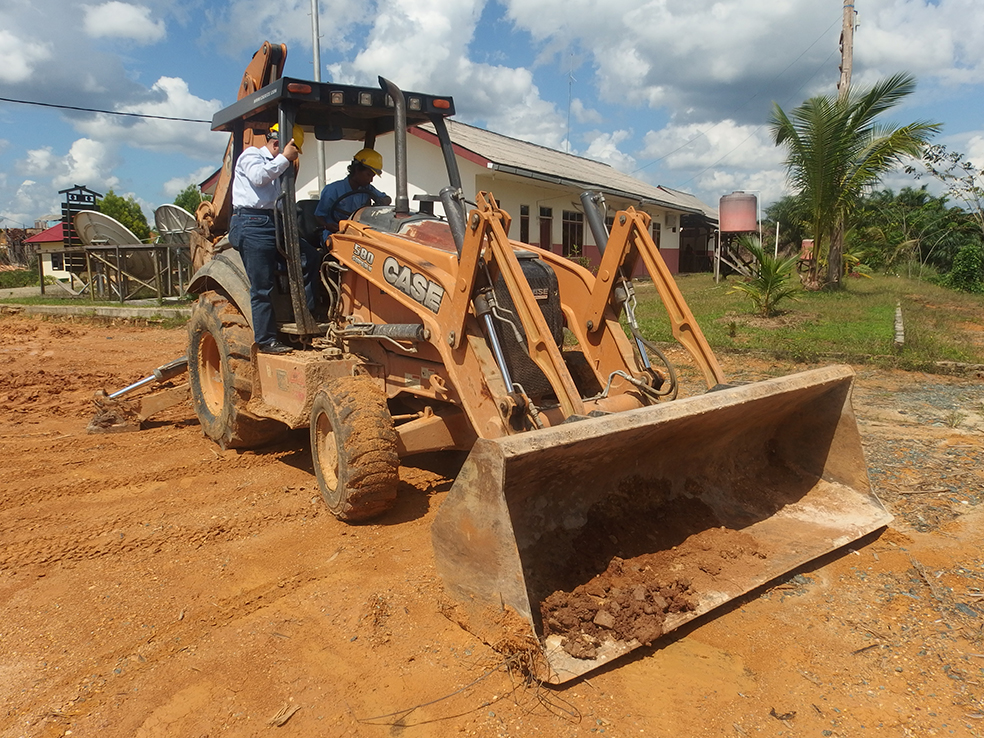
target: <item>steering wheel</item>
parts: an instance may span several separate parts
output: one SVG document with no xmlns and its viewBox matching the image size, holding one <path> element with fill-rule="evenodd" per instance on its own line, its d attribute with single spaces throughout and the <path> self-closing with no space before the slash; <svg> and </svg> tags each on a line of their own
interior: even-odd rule
<svg viewBox="0 0 984 738">
<path fill-rule="evenodd" d="M 346 193 L 339 197 L 333 204 L 329 214 L 329 221 L 337 224 L 342 220 L 350 217 L 359 207 L 348 210 L 339 207 L 343 202 L 355 196 L 367 196 L 371 204 L 373 200 L 372 192 L 367 189 L 357 189 Z"/>
</svg>

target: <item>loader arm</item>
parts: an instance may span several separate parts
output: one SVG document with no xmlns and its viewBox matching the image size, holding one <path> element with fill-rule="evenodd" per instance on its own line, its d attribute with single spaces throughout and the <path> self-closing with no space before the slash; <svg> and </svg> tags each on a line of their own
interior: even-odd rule
<svg viewBox="0 0 984 738">
<path fill-rule="evenodd" d="M 583 415 L 585 411 L 580 395 L 542 313 L 536 305 L 536 300 L 506 234 L 503 222 L 508 223 L 509 216 L 501 210 L 490 193 L 480 192 L 476 198 L 478 207 L 469 214 L 465 238 L 459 263 L 462 267 L 456 288 L 450 325 L 454 326 L 456 339 L 463 335 L 467 310 L 475 291 L 483 245 L 487 245 L 486 260 L 491 255 L 491 260 L 502 275 L 519 319 L 526 334 L 529 356 L 545 375 L 556 395 L 565 416 Z"/>
<path fill-rule="evenodd" d="M 709 388 L 725 382 L 723 371 L 659 252 L 649 233 L 649 216 L 631 207 L 618 213 L 600 264 L 594 290 L 591 295 L 584 328 L 591 333 L 604 327 L 604 314 L 612 299 L 612 292 L 618 281 L 620 271 L 633 246 L 641 257 L 668 313 L 674 337 L 691 355 L 701 370 Z"/>
</svg>

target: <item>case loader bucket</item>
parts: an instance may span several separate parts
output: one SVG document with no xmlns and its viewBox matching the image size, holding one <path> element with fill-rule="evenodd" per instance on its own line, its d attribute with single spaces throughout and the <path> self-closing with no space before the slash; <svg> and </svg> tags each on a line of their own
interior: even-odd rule
<svg viewBox="0 0 984 738">
<path fill-rule="evenodd" d="M 478 441 L 437 514 L 432 529 L 437 567 L 465 625 L 493 646 L 527 652 L 538 679 L 560 684 L 599 666 L 811 560 L 885 526 L 892 519 L 872 493 L 851 401 L 853 370 L 834 366 L 500 439 Z"/>
</svg>

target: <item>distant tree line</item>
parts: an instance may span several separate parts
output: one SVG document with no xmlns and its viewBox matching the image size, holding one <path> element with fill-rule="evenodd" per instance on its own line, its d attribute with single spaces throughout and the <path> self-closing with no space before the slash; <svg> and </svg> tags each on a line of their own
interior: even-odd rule
<svg viewBox="0 0 984 738">
<path fill-rule="evenodd" d="M 953 204 L 947 195 L 934 196 L 924 187 L 907 187 L 896 193 L 889 189 L 876 190 L 860 197 L 850 217 L 845 234 L 844 256 L 850 271 L 873 270 L 932 280 L 950 288 L 971 292 L 984 292 L 984 235 L 976 214 Z M 778 223 L 780 248 L 785 253 L 798 253 L 803 239 L 810 238 L 803 206 L 796 196 L 787 196 L 765 208 L 766 229 L 762 237 L 766 243 L 774 243 L 775 227 L 768 225 Z"/>
<path fill-rule="evenodd" d="M 908 74 L 897 74 L 866 89 L 811 98 L 788 114 L 776 104 L 770 123 L 775 144 L 785 149 L 787 169 L 794 193 L 765 208 L 766 218 L 777 225 L 787 253 L 797 253 L 803 239 L 814 239 L 814 258 L 808 263 L 807 288 L 838 287 L 844 274 L 865 269 L 875 269 L 932 279 L 949 288 L 984 293 L 984 171 L 975 167 L 960 154 L 928 142 L 942 127 L 938 123 L 919 121 L 900 126 L 885 125 L 878 119 L 914 92 L 915 80 Z M 907 187 L 897 194 L 888 189 L 877 189 L 883 175 L 908 161 L 904 170 L 918 178 L 933 178 L 945 188 L 942 196 L 931 195 L 926 188 Z"/>
</svg>

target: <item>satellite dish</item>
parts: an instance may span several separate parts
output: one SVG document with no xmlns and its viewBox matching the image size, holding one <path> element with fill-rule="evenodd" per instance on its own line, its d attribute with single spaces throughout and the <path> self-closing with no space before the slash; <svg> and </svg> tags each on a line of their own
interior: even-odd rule
<svg viewBox="0 0 984 738">
<path fill-rule="evenodd" d="M 109 216 L 97 211 L 80 211 L 74 215 L 75 230 L 83 244 L 90 246 L 110 245 L 115 246 L 138 246 L 142 244 L 141 240 L 120 222 Z M 149 281 L 155 276 L 155 269 L 152 254 L 144 250 L 137 251 L 123 251 L 125 261 L 124 270 L 138 279 Z"/>
<path fill-rule="evenodd" d="M 79 237 L 85 245 L 137 245 L 142 243 L 140 239 L 121 223 L 113 218 L 98 211 L 81 211 L 74 216 L 75 228 Z"/>
<path fill-rule="evenodd" d="M 158 242 L 168 244 L 190 244 L 190 232 L 196 230 L 197 224 L 195 216 L 179 206 L 171 204 L 163 204 L 155 210 L 155 224 L 160 237 Z"/>
</svg>

